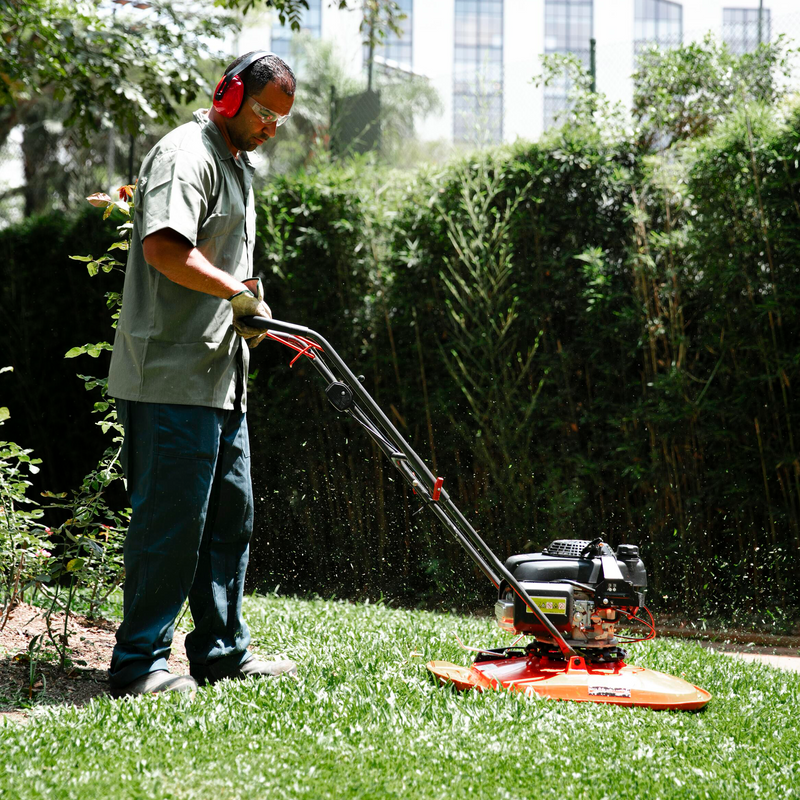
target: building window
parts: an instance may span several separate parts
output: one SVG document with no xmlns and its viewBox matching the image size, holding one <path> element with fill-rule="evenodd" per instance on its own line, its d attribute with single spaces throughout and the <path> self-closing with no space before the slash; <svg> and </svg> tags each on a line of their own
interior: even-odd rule
<svg viewBox="0 0 800 800">
<path fill-rule="evenodd" d="M 667 0 L 635 0 L 634 31 L 634 47 L 636 53 L 649 46 L 656 44 L 660 46 L 672 46 L 679 45 L 682 40 L 682 7 L 679 3 L 671 2 Z"/>
<path fill-rule="evenodd" d="M 480 145 L 502 142 L 503 131 L 503 0 L 455 0 L 455 40 L 453 101 L 454 105 L 454 141 Z"/>
<path fill-rule="evenodd" d="M 375 48 L 375 54 L 398 65 L 405 70 L 411 70 L 413 66 L 413 37 L 412 30 L 413 8 L 413 0 L 395 0 L 401 13 L 405 18 L 398 23 L 403 33 L 399 36 L 391 31 L 387 32 L 385 40 Z"/>
<path fill-rule="evenodd" d="M 771 38 L 771 22 L 769 9 L 762 9 L 761 21 L 759 23 L 759 8 L 725 8 L 723 12 L 723 39 L 734 54 L 739 55 L 754 51 L 761 42 L 769 42 Z"/>
<path fill-rule="evenodd" d="M 593 25 L 593 0 L 545 0 L 545 54 L 564 54 L 571 53 L 581 60 L 586 69 L 590 69 L 590 54 Z M 565 72 L 563 76 L 544 88 L 544 127 L 549 128 L 568 107 L 568 95 L 570 88 L 569 75 Z"/>
<path fill-rule="evenodd" d="M 290 58 L 291 42 L 294 31 L 288 23 L 284 25 L 277 24 L 272 27 L 271 36 L 271 51 L 286 61 Z M 302 32 L 307 33 L 316 38 L 321 38 L 321 8 L 322 0 L 308 0 L 308 9 L 302 9 L 300 24 Z"/>
</svg>

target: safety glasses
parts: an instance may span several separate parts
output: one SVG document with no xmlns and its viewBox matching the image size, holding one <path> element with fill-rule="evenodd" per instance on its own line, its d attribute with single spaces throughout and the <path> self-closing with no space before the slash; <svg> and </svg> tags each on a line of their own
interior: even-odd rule
<svg viewBox="0 0 800 800">
<path fill-rule="evenodd" d="M 250 106 L 254 112 L 264 124 L 268 124 L 275 123 L 278 127 L 284 124 L 291 114 L 281 115 L 263 106 L 250 96 L 248 100 Z"/>
</svg>

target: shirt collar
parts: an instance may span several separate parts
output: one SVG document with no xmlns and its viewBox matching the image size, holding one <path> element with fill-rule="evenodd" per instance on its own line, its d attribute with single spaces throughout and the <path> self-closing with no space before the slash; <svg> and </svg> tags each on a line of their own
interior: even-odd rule
<svg viewBox="0 0 800 800">
<path fill-rule="evenodd" d="M 228 159 L 232 159 L 233 155 L 227 145 L 223 136 L 216 124 L 209 119 L 207 109 L 200 109 L 193 113 L 193 120 L 203 128 L 210 143 L 215 153 L 220 160 Z M 254 164 L 261 159 L 259 157 L 253 158 L 251 154 L 245 151 L 239 151 L 239 160 L 249 167 L 254 169 Z"/>
<path fill-rule="evenodd" d="M 207 109 L 201 109 L 193 112 L 193 119 L 203 130 L 205 135 L 215 154 L 221 161 L 233 157 L 220 131 L 217 127 L 209 118 Z"/>
</svg>

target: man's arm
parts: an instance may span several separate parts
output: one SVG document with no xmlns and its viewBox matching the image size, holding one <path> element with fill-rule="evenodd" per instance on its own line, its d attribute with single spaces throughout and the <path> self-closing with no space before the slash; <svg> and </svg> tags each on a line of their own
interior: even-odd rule
<svg viewBox="0 0 800 800">
<path fill-rule="evenodd" d="M 231 301 L 235 331 L 248 340 L 248 346 L 252 348 L 257 346 L 267 334 L 263 330 L 249 327 L 240 323 L 240 318 L 253 315 L 272 319 L 271 309 L 263 300 L 260 280 L 256 278 L 248 279 L 244 283 L 216 267 L 187 239 L 172 229 L 166 228 L 149 235 L 142 242 L 145 260 L 168 279 L 186 288 Z"/>
<path fill-rule="evenodd" d="M 211 264 L 205 256 L 184 237 L 172 229 L 166 228 L 149 235 L 143 241 L 144 260 L 170 280 L 184 287 L 207 294 L 226 299 L 248 288 L 245 284 Z"/>
</svg>

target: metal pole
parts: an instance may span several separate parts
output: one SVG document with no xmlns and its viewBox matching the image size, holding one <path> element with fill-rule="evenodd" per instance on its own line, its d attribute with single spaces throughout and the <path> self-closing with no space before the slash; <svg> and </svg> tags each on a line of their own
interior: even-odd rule
<svg viewBox="0 0 800 800">
<path fill-rule="evenodd" d="M 335 152 L 337 144 L 336 139 L 336 89 L 334 84 L 330 84 L 330 91 L 329 116 L 328 141 L 327 147 L 329 153 L 333 154 Z"/>
<path fill-rule="evenodd" d="M 591 92 L 596 94 L 596 38 L 590 38 L 590 58 Z"/>
<path fill-rule="evenodd" d="M 758 45 L 760 46 L 763 42 L 763 0 L 759 0 L 758 19 Z"/>
<path fill-rule="evenodd" d="M 375 37 L 376 17 L 377 7 L 373 6 L 370 10 L 369 33 L 368 68 L 368 84 L 367 88 L 370 93 L 372 91 L 373 83 L 373 72 L 375 45 Z"/>
</svg>

